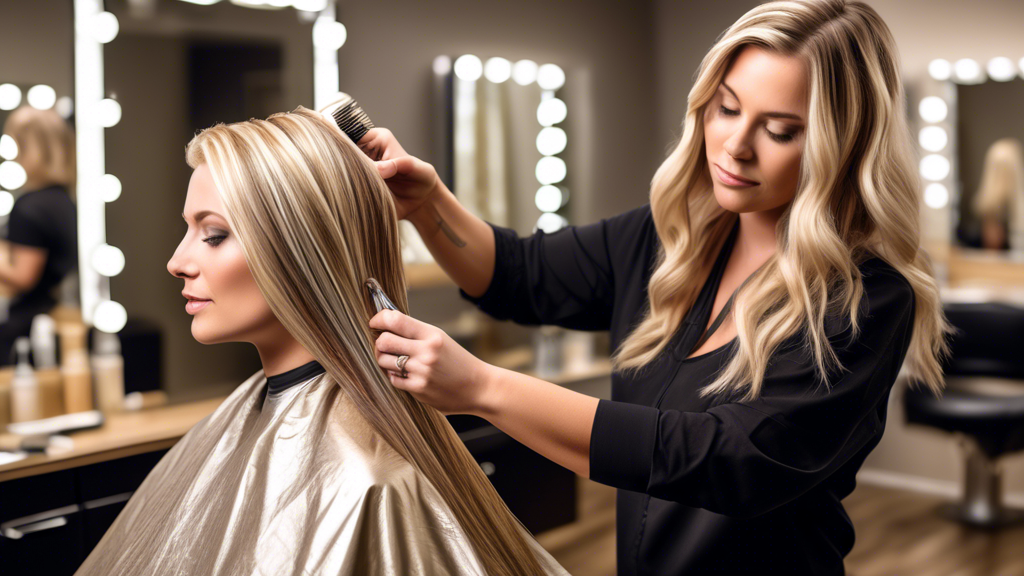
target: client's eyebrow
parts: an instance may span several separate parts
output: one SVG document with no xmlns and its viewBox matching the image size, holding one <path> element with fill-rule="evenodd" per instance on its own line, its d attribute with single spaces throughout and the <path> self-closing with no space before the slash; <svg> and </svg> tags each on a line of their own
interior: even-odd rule
<svg viewBox="0 0 1024 576">
<path fill-rule="evenodd" d="M 799 115 L 783 112 L 766 112 L 761 115 L 771 118 L 778 118 L 791 119 L 803 122 L 803 118 Z M 730 92 L 739 102 L 739 98 L 733 90 L 733 89 L 723 82 L 720 85 Z"/>
<path fill-rule="evenodd" d="M 220 214 L 210 210 L 202 210 L 195 214 L 194 218 L 197 223 L 203 220 L 207 216 L 211 215 L 223 218 Z M 182 214 L 183 219 L 187 219 L 185 216 L 184 211 Z"/>
</svg>

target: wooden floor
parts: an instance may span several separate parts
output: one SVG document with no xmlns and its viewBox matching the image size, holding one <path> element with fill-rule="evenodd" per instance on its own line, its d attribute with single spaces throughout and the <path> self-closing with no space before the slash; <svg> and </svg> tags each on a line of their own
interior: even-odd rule
<svg viewBox="0 0 1024 576">
<path fill-rule="evenodd" d="M 974 529 L 943 518 L 935 510 L 946 499 L 916 493 L 861 484 L 843 503 L 854 524 L 857 537 L 855 547 L 846 558 L 847 576 L 1024 576 L 1024 525 L 993 532 Z M 614 489 L 579 478 L 579 521 L 539 534 L 536 539 L 574 576 L 615 576 Z"/>
</svg>

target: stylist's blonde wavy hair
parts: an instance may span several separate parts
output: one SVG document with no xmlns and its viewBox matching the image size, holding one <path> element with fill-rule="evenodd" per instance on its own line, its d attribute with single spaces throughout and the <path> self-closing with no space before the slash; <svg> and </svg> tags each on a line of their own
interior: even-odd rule
<svg viewBox="0 0 1024 576">
<path fill-rule="evenodd" d="M 251 272 L 265 299 L 284 326 L 325 368 L 376 432 L 434 485 L 455 516 L 489 574 L 538 574 L 542 571 L 518 524 L 443 415 L 393 386 L 377 364 L 369 320 L 375 313 L 364 284 L 367 277 L 374 277 L 403 313 L 407 313 L 406 285 L 400 252 L 398 223 L 392 195 L 370 159 L 319 114 L 299 106 L 295 111 L 228 125 L 218 124 L 199 133 L 187 146 L 186 157 L 191 168 L 207 163 Z"/>
<path fill-rule="evenodd" d="M 838 0 L 796 0 L 765 3 L 749 11 L 724 32 L 702 62 L 689 97 L 681 140 L 653 177 L 650 203 L 661 244 L 658 263 L 649 283 L 649 310 L 613 356 L 617 370 L 636 370 L 650 363 L 663 349 L 694 302 L 722 244 L 739 216 L 720 207 L 714 197 L 704 149 L 703 114 L 736 54 L 750 44 L 778 54 L 803 58 L 809 66 L 809 112 L 798 190 L 777 226 L 777 251 L 738 293 L 733 306 L 739 347 L 716 379 L 701 391 L 702 395 L 740 392 L 747 401 L 760 395 L 769 358 L 787 338 L 800 334 L 811 351 L 821 379 L 840 363 L 825 332 L 826 313 L 849 317 L 855 335 L 858 331 L 858 305 L 864 292 L 858 264 L 874 255 L 882 258 L 906 277 L 914 290 L 916 305 L 912 339 L 905 364 L 914 381 L 938 393 L 943 388 L 940 357 L 948 352 L 944 333 L 949 332 L 927 257 L 919 248 L 919 188 L 896 47 L 889 29 L 874 10 L 862 2 Z"/>
</svg>

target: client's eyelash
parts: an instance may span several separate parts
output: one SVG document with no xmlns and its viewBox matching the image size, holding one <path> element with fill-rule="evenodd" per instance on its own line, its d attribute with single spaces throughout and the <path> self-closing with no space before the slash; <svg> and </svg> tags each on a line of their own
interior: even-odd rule
<svg viewBox="0 0 1024 576">
<path fill-rule="evenodd" d="M 211 236 L 203 239 L 202 241 L 207 243 L 212 246 L 216 246 L 220 244 L 226 237 L 226 235 L 220 235 L 216 236 Z"/>
<path fill-rule="evenodd" d="M 787 143 L 793 140 L 794 135 L 790 134 L 777 134 L 771 131 L 766 128 L 765 130 L 771 139 L 780 143 Z M 735 110 L 729 109 L 724 106 L 720 106 L 720 111 L 727 116 L 735 116 L 739 114 L 739 112 Z"/>
</svg>

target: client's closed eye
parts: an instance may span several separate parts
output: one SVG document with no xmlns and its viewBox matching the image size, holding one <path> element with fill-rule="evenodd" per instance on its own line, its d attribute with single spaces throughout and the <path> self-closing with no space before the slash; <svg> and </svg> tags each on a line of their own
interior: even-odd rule
<svg viewBox="0 0 1024 576">
<path fill-rule="evenodd" d="M 216 246 L 220 244 L 226 237 L 226 235 L 216 235 L 214 236 L 210 236 L 203 239 L 203 241 L 212 246 Z"/>
</svg>

